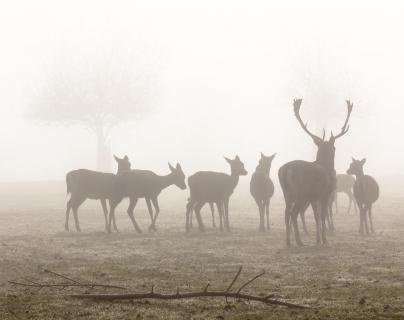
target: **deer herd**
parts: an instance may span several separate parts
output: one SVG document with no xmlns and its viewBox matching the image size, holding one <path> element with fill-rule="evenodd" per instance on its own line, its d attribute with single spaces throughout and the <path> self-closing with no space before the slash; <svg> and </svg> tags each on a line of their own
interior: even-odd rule
<svg viewBox="0 0 404 320">
<path fill-rule="evenodd" d="M 338 213 L 337 193 L 345 193 L 349 199 L 349 213 L 353 204 L 356 213 L 359 208 L 360 224 L 359 233 L 374 232 L 372 217 L 372 206 L 379 196 L 379 186 L 373 177 L 364 174 L 363 167 L 367 159 L 353 160 L 345 174 L 336 174 L 334 165 L 336 141 L 349 131 L 349 121 L 354 104 L 347 100 L 347 111 L 346 118 L 339 133 L 326 138 L 324 129 L 322 138 L 313 134 L 301 118 L 300 113 L 302 99 L 294 99 L 293 104 L 295 117 L 303 130 L 312 140 L 317 148 L 317 155 L 315 161 L 292 160 L 279 168 L 278 175 L 285 202 L 285 211 L 286 243 L 289 247 L 292 230 L 297 246 L 302 245 L 297 219 L 300 215 L 304 232 L 306 233 L 305 212 L 308 207 L 312 206 L 316 227 L 316 239 L 318 244 L 327 242 L 327 231 L 334 232 L 333 203 Z M 144 197 L 151 220 L 149 231 L 156 231 L 156 222 L 160 211 L 158 196 L 168 186 L 174 185 L 182 190 L 186 189 L 185 175 L 180 165 L 173 166 L 169 163 L 169 173 L 165 175 L 158 175 L 151 171 L 132 169 L 128 156 L 121 158 L 114 156 L 118 166 L 117 174 L 105 173 L 83 169 L 71 171 L 66 175 L 67 192 L 70 196 L 66 209 L 65 230 L 69 231 L 69 214 L 73 212 L 76 230 L 81 232 L 78 216 L 78 208 L 87 199 L 100 200 L 105 219 L 105 229 L 110 233 L 112 228 L 117 231 L 115 211 L 122 199 L 129 198 L 128 214 L 136 231 L 142 232 L 134 217 L 134 210 L 139 199 Z M 193 216 L 195 215 L 199 230 L 204 232 L 205 228 L 201 215 L 201 208 L 208 203 L 212 214 L 212 225 L 216 227 L 215 216 L 215 205 L 218 211 L 220 230 L 230 231 L 229 200 L 239 181 L 239 177 L 248 174 L 241 159 L 237 155 L 234 159 L 224 158 L 230 167 L 230 174 L 210 171 L 200 171 L 188 177 L 188 185 L 190 193 L 186 206 L 185 225 L 187 233 L 193 226 Z M 270 230 L 269 215 L 270 200 L 274 193 L 274 185 L 270 177 L 271 166 L 276 154 L 265 156 L 262 152 L 259 161 L 250 181 L 250 192 L 257 205 L 259 214 L 259 231 Z M 108 213 L 107 200 L 110 206 Z M 370 231 L 368 225 L 369 217 Z"/>
</svg>

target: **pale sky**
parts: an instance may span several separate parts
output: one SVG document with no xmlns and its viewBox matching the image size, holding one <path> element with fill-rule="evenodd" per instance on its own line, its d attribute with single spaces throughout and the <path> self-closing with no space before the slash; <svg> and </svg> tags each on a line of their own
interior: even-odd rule
<svg viewBox="0 0 404 320">
<path fill-rule="evenodd" d="M 271 176 L 281 164 L 294 159 L 314 160 L 313 143 L 299 126 L 293 115 L 292 102 L 294 97 L 303 97 L 302 116 L 319 134 L 323 125 L 337 133 L 343 123 L 346 110 L 345 99 L 350 98 L 354 103 L 350 132 L 336 143 L 336 169 L 343 172 L 348 168 L 351 156 L 368 159 L 365 169 L 374 176 L 404 174 L 404 96 L 403 83 L 404 65 L 403 8 L 400 2 L 378 1 L 289 1 L 161 1 L 7 1 L 0 4 L 0 142 L 2 153 L 0 160 L 0 181 L 63 179 L 67 171 L 79 168 L 95 169 L 95 136 L 80 127 L 40 126 L 27 119 L 29 93 L 49 60 L 66 44 L 81 49 L 98 45 L 109 46 L 126 45 L 144 47 L 159 58 L 159 76 L 160 94 L 153 107 L 154 111 L 139 121 L 116 128 L 111 137 L 111 150 L 119 155 L 128 154 L 135 168 L 150 169 L 160 173 L 168 173 L 167 162 L 180 162 L 188 175 L 198 170 L 229 170 L 222 157 L 239 155 L 249 172 L 254 171 L 260 151 L 266 154 L 278 153 Z"/>
</svg>

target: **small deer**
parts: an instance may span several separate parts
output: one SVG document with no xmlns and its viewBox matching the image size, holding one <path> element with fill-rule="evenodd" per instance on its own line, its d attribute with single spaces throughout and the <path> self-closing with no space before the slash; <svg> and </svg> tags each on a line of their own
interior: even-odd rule
<svg viewBox="0 0 404 320">
<path fill-rule="evenodd" d="M 204 231 L 205 229 L 200 213 L 201 208 L 207 203 L 216 203 L 219 212 L 220 224 L 220 230 L 223 231 L 223 225 L 227 231 L 230 231 L 229 215 L 228 205 L 229 207 L 229 199 L 238 183 L 239 177 L 247 175 L 244 165 L 237 155 L 233 160 L 225 157 L 225 160 L 230 164 L 231 170 L 231 174 L 230 175 L 223 173 L 208 171 L 200 171 L 196 173 L 188 178 L 188 185 L 190 189 L 190 196 L 186 208 L 186 231 L 190 231 L 190 217 L 192 210 L 195 210 L 195 214 L 198 222 L 199 231 Z"/>
<path fill-rule="evenodd" d="M 88 170 L 86 169 L 78 169 L 67 173 L 66 177 L 67 195 L 71 194 L 70 198 L 67 203 L 65 226 L 65 230 L 69 232 L 69 214 L 72 209 L 75 221 L 76 230 L 80 232 L 81 231 L 78 217 L 78 210 L 81 204 L 87 199 L 100 199 L 105 219 L 105 227 L 108 231 L 108 222 L 107 218 L 108 212 L 106 200 L 110 200 L 114 193 L 114 186 L 116 175 L 112 173 L 106 173 Z M 115 159 L 118 164 L 117 174 L 131 170 L 131 165 L 127 156 L 121 159 L 114 155 Z M 114 229 L 117 230 L 116 222 L 114 218 L 113 223 Z"/>
<path fill-rule="evenodd" d="M 160 210 L 158 200 L 158 196 L 161 192 L 164 189 L 171 185 L 175 185 L 182 190 L 186 190 L 185 176 L 179 163 L 174 167 L 169 163 L 170 174 L 164 176 L 160 176 L 149 170 L 133 170 L 125 172 L 116 176 L 115 190 L 113 198 L 110 201 L 110 210 L 109 217 L 108 232 L 111 232 L 111 222 L 115 217 L 115 210 L 117 206 L 125 197 L 129 197 L 130 201 L 127 212 L 136 231 L 140 233 L 142 232 L 134 217 L 134 210 L 139 198 L 145 198 L 151 217 L 151 224 L 148 231 L 156 230 L 155 226 Z M 153 205 L 155 210 L 154 216 L 152 211 L 150 201 Z"/>
<path fill-rule="evenodd" d="M 338 193 L 344 193 L 348 196 L 349 200 L 349 205 L 347 213 L 349 214 L 351 210 L 352 202 L 354 206 L 355 213 L 357 213 L 357 204 L 355 198 L 353 194 L 353 187 L 355 182 L 355 178 L 350 175 L 346 174 L 337 174 L 337 185 L 334 200 L 336 212 L 338 215 Z"/>
<path fill-rule="evenodd" d="M 329 141 L 325 140 L 325 131 L 323 131 L 323 139 L 311 133 L 300 117 L 300 110 L 302 99 L 295 99 L 293 104 L 295 116 L 303 130 L 311 137 L 318 149 L 316 160 L 312 162 L 297 160 L 289 162 L 282 166 L 278 172 L 279 179 L 286 203 L 285 214 L 286 236 L 286 244 L 290 247 L 290 219 L 292 221 L 296 243 L 299 247 L 303 245 L 300 236 L 297 223 L 298 214 L 310 203 L 313 208 L 316 224 L 317 238 L 316 236 L 317 243 L 327 243 L 325 222 L 327 217 L 330 200 L 336 186 L 336 174 L 334 165 L 335 155 L 335 141 L 346 134 L 349 129 L 348 122 L 354 105 L 347 99 L 347 114 L 345 122 L 339 134 L 334 136 L 332 132 Z"/>
<path fill-rule="evenodd" d="M 370 222 L 370 227 L 372 234 L 374 231 L 372 216 L 372 209 L 373 203 L 377 201 L 379 197 L 379 187 L 376 181 L 373 177 L 364 174 L 363 167 L 367 159 L 356 160 L 352 157 L 352 162 L 348 170 L 347 169 L 347 174 L 354 175 L 356 176 L 356 180 L 353 189 L 354 195 L 357 203 L 359 207 L 360 217 L 360 226 L 359 231 L 363 236 L 364 232 L 364 227 L 367 235 L 369 232 L 367 218 L 367 214 Z"/>
<path fill-rule="evenodd" d="M 256 203 L 258 207 L 259 211 L 260 219 L 259 230 L 264 233 L 265 229 L 265 214 L 266 216 L 266 226 L 267 230 L 270 230 L 269 215 L 269 208 L 270 200 L 274 193 L 274 185 L 270 177 L 270 171 L 272 162 L 276 154 L 274 154 L 271 156 L 265 156 L 261 151 L 261 157 L 255 171 L 252 175 L 250 183 L 250 192 Z"/>
</svg>

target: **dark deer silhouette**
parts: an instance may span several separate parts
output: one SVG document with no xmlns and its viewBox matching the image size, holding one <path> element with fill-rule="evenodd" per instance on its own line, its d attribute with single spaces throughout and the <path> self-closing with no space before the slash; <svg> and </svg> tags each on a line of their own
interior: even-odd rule
<svg viewBox="0 0 404 320">
<path fill-rule="evenodd" d="M 269 231 L 270 227 L 269 218 L 269 209 L 270 199 L 274 193 L 274 185 L 270 177 L 270 171 L 272 162 L 276 154 L 268 157 L 261 153 L 261 157 L 255 171 L 251 177 L 250 186 L 250 192 L 256 203 L 258 207 L 259 211 L 260 219 L 259 230 L 263 232 L 265 229 L 265 214 L 266 216 L 266 227 Z"/>
<path fill-rule="evenodd" d="M 69 214 L 72 209 L 74 217 L 77 231 L 81 231 L 78 216 L 78 209 L 83 202 L 87 199 L 100 199 L 105 219 L 105 227 L 108 231 L 108 212 L 106 200 L 110 200 L 114 193 L 114 186 L 116 175 L 112 173 L 106 173 L 88 170 L 86 169 L 78 169 L 67 173 L 66 178 L 67 194 L 71 194 L 70 198 L 67 203 L 65 226 L 65 230 L 69 231 Z M 118 164 L 117 174 L 130 170 L 131 165 L 127 156 L 121 159 L 114 155 L 115 160 Z M 117 230 L 115 219 L 113 221 L 114 230 Z"/>
<path fill-rule="evenodd" d="M 228 205 L 229 207 L 229 199 L 238 183 L 240 175 L 241 176 L 247 175 L 244 165 L 237 155 L 234 160 L 226 158 L 224 159 L 230 164 L 231 170 L 231 175 L 223 173 L 208 171 L 200 171 L 196 173 L 188 178 L 188 185 L 190 189 L 190 196 L 186 208 L 186 230 L 189 231 L 190 227 L 190 217 L 192 210 L 195 210 L 195 214 L 198 222 L 199 231 L 204 231 L 205 229 L 200 213 L 201 208 L 207 203 L 216 203 L 219 212 L 220 224 L 220 230 L 223 230 L 223 225 L 227 231 L 230 231 L 229 215 Z"/>
<path fill-rule="evenodd" d="M 155 224 L 160 211 L 158 200 L 158 196 L 161 192 L 164 189 L 171 185 L 175 185 L 184 191 L 186 189 L 185 176 L 179 163 L 175 168 L 169 163 L 169 168 L 171 172 L 167 175 L 163 176 L 158 175 L 151 171 L 147 170 L 133 170 L 125 172 L 116 176 L 116 180 L 114 196 L 110 201 L 110 207 L 108 231 L 111 232 L 111 222 L 115 216 L 115 210 L 117 206 L 125 197 L 129 197 L 130 203 L 127 212 L 131 220 L 136 231 L 140 233 L 142 232 L 134 217 L 134 210 L 139 198 L 145 198 L 151 218 L 151 224 L 148 231 L 156 230 Z M 155 213 L 152 212 L 151 203 L 152 203 L 155 209 Z"/>
<path fill-rule="evenodd" d="M 365 227 L 366 234 L 370 234 L 369 233 L 367 218 L 367 214 L 370 222 L 370 227 L 372 234 L 374 231 L 372 217 L 372 208 L 373 204 L 379 197 L 379 187 L 376 181 L 373 177 L 364 174 L 363 167 L 367 159 L 356 160 L 352 157 L 352 162 L 348 170 L 347 169 L 347 174 L 354 175 L 356 176 L 356 180 L 353 189 L 355 198 L 359 207 L 360 217 L 360 225 L 359 232 L 363 235 Z"/>
<path fill-rule="evenodd" d="M 345 122 L 339 134 L 334 136 L 332 132 L 329 141 L 325 140 L 325 130 L 322 138 L 311 133 L 300 117 L 300 110 L 302 99 L 294 99 L 294 110 L 295 116 L 302 128 L 312 139 L 318 149 L 316 160 L 313 162 L 298 160 L 292 161 L 287 163 L 280 168 L 278 173 L 279 179 L 283 192 L 286 204 L 285 213 L 286 237 L 286 242 L 289 247 L 290 243 L 290 220 L 292 220 L 296 243 L 299 246 L 303 245 L 300 236 L 297 223 L 298 214 L 310 203 L 312 205 L 316 222 L 317 239 L 317 243 L 327 243 L 325 221 L 327 216 L 330 199 L 336 186 L 336 174 L 334 166 L 335 152 L 335 141 L 339 138 L 346 134 L 349 129 L 348 122 L 352 111 L 353 105 L 350 101 L 347 101 L 347 114 Z"/>
<path fill-rule="evenodd" d="M 349 199 L 349 204 L 347 213 L 349 214 L 350 213 L 352 204 L 354 205 L 355 214 L 357 211 L 357 205 L 353 192 L 353 187 L 355 182 L 355 178 L 350 175 L 346 174 L 337 174 L 337 185 L 334 200 L 336 212 L 338 214 L 339 209 L 338 208 L 338 193 L 343 193 L 347 195 Z"/>
<path fill-rule="evenodd" d="M 215 215 L 215 211 L 214 204 L 213 202 L 209 202 L 209 205 L 212 217 L 212 227 L 215 228 L 216 228 Z M 194 210 L 192 210 L 190 214 L 189 225 L 191 229 L 193 226 L 193 216 Z"/>
</svg>

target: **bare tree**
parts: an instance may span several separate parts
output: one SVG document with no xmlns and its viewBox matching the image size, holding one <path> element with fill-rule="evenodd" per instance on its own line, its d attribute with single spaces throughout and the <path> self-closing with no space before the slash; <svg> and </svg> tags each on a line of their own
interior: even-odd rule
<svg viewBox="0 0 404 320">
<path fill-rule="evenodd" d="M 90 50 L 84 50 L 78 45 L 71 48 L 64 48 L 56 53 L 51 61 L 44 69 L 42 81 L 37 85 L 30 99 L 29 117 L 41 123 L 63 125 L 79 125 L 85 127 L 95 134 L 97 143 L 97 169 L 111 171 L 111 156 L 109 148 L 109 140 L 111 129 L 124 122 L 137 120 L 147 112 L 153 104 L 151 98 L 155 96 L 156 85 L 155 76 L 155 64 L 152 57 L 143 51 L 129 49 L 125 46 L 95 47 Z"/>
</svg>

